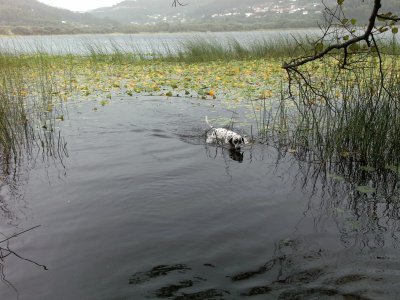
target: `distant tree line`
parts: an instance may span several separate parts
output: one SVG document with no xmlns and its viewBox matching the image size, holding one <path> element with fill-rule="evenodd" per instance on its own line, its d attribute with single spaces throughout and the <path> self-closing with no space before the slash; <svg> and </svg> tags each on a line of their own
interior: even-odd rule
<svg viewBox="0 0 400 300">
<path fill-rule="evenodd" d="M 0 26 L 0 35 L 46 35 L 79 34 L 96 34 L 123 33 L 127 34 L 132 33 L 137 33 L 148 32 L 152 33 L 159 32 L 167 32 L 171 33 L 178 32 L 199 32 L 236 31 L 245 31 L 275 29 L 298 28 L 311 28 L 316 26 L 317 19 L 309 18 L 309 19 L 300 21 L 295 19 L 288 20 L 284 22 L 272 19 L 268 20 L 261 19 L 257 21 L 249 22 L 235 22 L 233 21 L 219 22 L 215 20 L 208 20 L 208 22 L 198 23 L 171 23 L 165 22 L 152 25 L 134 25 L 132 24 L 112 26 L 108 25 L 103 26 L 99 25 L 91 26 L 78 26 L 63 24 L 59 25 L 35 26 L 26 26 L 22 25 L 16 26 Z"/>
</svg>

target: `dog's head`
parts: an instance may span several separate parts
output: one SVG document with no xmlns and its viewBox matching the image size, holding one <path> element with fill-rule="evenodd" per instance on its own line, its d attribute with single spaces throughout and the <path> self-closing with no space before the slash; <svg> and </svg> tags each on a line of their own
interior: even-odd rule
<svg viewBox="0 0 400 300">
<path fill-rule="evenodd" d="M 245 144 L 245 142 L 244 138 L 239 135 L 232 136 L 229 140 L 230 145 L 234 148 L 238 150 Z"/>
</svg>

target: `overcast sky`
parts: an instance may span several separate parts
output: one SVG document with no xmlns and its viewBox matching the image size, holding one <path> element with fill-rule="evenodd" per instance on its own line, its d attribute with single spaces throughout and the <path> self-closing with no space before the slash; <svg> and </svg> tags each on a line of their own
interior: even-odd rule
<svg viewBox="0 0 400 300">
<path fill-rule="evenodd" d="M 55 7 L 56 7 L 68 9 L 74 11 L 85 11 L 101 7 L 107 6 L 111 6 L 117 3 L 123 1 L 121 0 L 67 0 L 69 1 L 63 0 L 40 0 L 38 1 Z"/>
</svg>

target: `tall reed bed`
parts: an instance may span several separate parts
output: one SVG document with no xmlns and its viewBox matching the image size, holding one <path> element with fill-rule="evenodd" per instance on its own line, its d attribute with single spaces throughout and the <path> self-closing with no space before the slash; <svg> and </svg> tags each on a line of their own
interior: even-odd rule
<svg viewBox="0 0 400 300">
<path fill-rule="evenodd" d="M 217 38 L 211 36 L 209 37 L 196 37 L 187 40 L 179 41 L 174 45 L 165 43 L 153 44 L 149 44 L 141 47 L 132 40 L 121 44 L 114 40 L 110 40 L 105 44 L 95 40 L 86 39 L 82 41 L 82 53 L 89 56 L 93 61 L 124 62 L 147 62 L 152 60 L 193 63 L 216 61 L 249 60 L 257 59 L 278 58 L 284 58 L 304 53 L 304 49 L 301 45 L 305 41 L 305 37 L 298 37 L 294 40 L 292 36 L 278 36 L 274 38 L 267 38 L 248 41 L 240 41 L 232 37 L 218 40 Z"/>
<path fill-rule="evenodd" d="M 285 120 L 290 128 L 286 135 L 287 143 L 285 147 L 298 158 L 304 177 L 303 186 L 312 187 L 313 193 L 320 187 L 322 192 L 318 197 L 327 199 L 318 204 L 319 208 L 323 207 L 328 211 L 334 211 L 340 202 L 344 211 L 351 209 L 358 220 L 365 220 L 359 231 L 367 241 L 370 228 L 380 228 L 381 224 L 398 224 L 400 169 L 400 141 L 399 137 L 400 123 L 400 68 L 397 55 L 393 51 L 391 55 L 382 55 L 382 63 L 374 53 L 363 61 L 353 60 L 348 69 L 339 68 L 336 60 L 326 59 L 323 65 L 308 66 L 309 72 L 303 71 L 311 85 L 305 84 L 304 80 L 299 80 L 292 90 L 293 94 L 285 100 L 286 104 L 294 102 L 293 115 L 285 114 Z"/>
<path fill-rule="evenodd" d="M 179 41 L 175 44 L 167 43 L 162 43 L 142 45 L 137 45 L 133 39 L 122 43 L 111 39 L 106 44 L 92 39 L 86 39 L 81 41 L 81 51 L 84 56 L 88 56 L 94 61 L 103 61 L 118 63 L 128 62 L 132 63 L 146 62 L 154 60 L 169 62 L 196 63 L 215 61 L 250 60 L 259 59 L 277 59 L 288 60 L 292 57 L 294 57 L 312 53 L 313 47 L 309 42 L 314 36 L 296 35 L 279 35 L 273 38 L 264 38 L 252 40 L 239 40 L 233 37 L 229 37 L 222 39 L 218 39 L 212 36 L 208 37 L 194 37 L 190 39 Z M 389 54 L 400 54 L 400 49 L 399 44 L 394 40 L 386 39 L 380 41 L 382 52 Z"/>
<path fill-rule="evenodd" d="M 287 129 L 285 136 L 287 146 L 302 160 L 332 165 L 344 163 L 349 167 L 348 171 L 355 168 L 364 171 L 378 171 L 382 173 L 393 172 L 400 175 L 400 140 L 398 136 L 400 131 L 400 69 L 397 61 L 398 55 L 384 55 L 382 63 L 374 54 L 360 61 L 355 59 L 348 69 L 341 69 L 336 60 L 331 58 L 326 59 L 321 63 L 309 64 L 303 71 L 303 76 L 295 81 L 290 88 L 291 93 L 280 108 L 283 113 L 277 118 Z M 291 104 L 291 109 L 284 108 Z"/>
<path fill-rule="evenodd" d="M 54 122 L 62 106 L 58 93 L 58 87 L 59 81 L 56 77 L 54 64 L 61 64 L 67 66 L 65 57 L 61 60 L 43 53 L 27 56 L 18 54 L 2 53 L 0 57 L 0 161 L 3 181 L 10 176 L 17 176 L 18 169 L 22 159 L 30 155 L 35 148 L 44 150 L 54 156 L 58 150 L 54 150 L 55 145 L 62 147 L 53 140 L 54 131 Z"/>
<path fill-rule="evenodd" d="M 232 38 L 220 41 L 216 39 L 207 39 L 200 38 L 182 42 L 176 54 L 172 53 L 166 56 L 167 59 L 189 62 L 204 62 L 216 60 L 224 61 L 256 59 L 277 58 L 285 58 L 302 53 L 302 49 L 296 41 L 290 37 L 284 36 L 280 36 L 274 39 L 261 39 L 248 42 L 240 41 L 236 39 Z"/>
<path fill-rule="evenodd" d="M 31 133 L 31 129 L 28 126 L 28 121 L 25 103 L 24 86 L 22 71 L 21 62 L 11 57 L 3 55 L 4 56 L 0 56 L 0 89 L 0 144 L 1 150 L 0 154 L 3 162 L 3 167 L 5 172 L 9 173 L 9 166 L 13 159 L 15 164 L 22 150 L 24 142 Z"/>
</svg>

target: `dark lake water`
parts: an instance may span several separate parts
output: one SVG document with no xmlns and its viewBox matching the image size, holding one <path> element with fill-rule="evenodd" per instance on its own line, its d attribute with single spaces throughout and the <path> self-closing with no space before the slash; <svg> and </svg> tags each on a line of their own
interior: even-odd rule
<svg viewBox="0 0 400 300">
<path fill-rule="evenodd" d="M 232 117 L 233 113 L 216 102 L 186 99 L 147 98 L 134 100 L 122 98 L 94 111 L 95 102 L 73 104 L 68 109 L 68 118 L 58 126 L 67 144 L 68 156 L 64 155 L 62 160 L 38 156 L 30 171 L 20 178 L 18 193 L 11 194 L 5 185 L 1 192 L 1 232 L 7 236 L 38 225 L 42 226 L 10 240 L 10 248 L 19 255 L 46 266 L 48 271 L 13 255 L 0 262 L 5 276 L 0 283 L 0 299 L 44 300 L 51 299 L 328 299 L 398 299 L 400 290 L 399 235 L 398 211 L 395 203 L 390 205 L 369 196 L 357 195 L 347 189 L 344 182 L 319 179 L 317 170 L 300 162 L 292 155 L 261 144 L 248 145 L 243 150 L 242 159 L 227 149 L 204 144 L 206 127 L 204 116 L 214 119 L 218 116 Z M 237 130 L 249 133 L 249 124 L 237 124 Z M 238 118 L 244 118 L 248 112 L 238 109 Z"/>
</svg>

